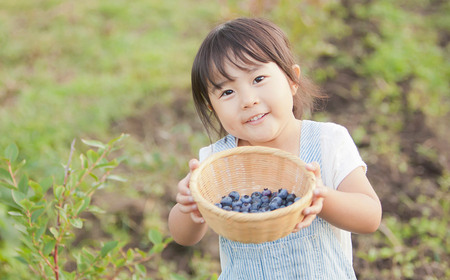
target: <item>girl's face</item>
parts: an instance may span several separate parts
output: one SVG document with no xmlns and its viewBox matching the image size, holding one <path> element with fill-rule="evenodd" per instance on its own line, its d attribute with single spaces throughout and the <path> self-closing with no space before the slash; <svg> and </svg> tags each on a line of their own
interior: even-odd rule
<svg viewBox="0 0 450 280">
<path fill-rule="evenodd" d="M 249 65 L 242 69 L 231 63 L 225 64 L 225 70 L 231 79 L 219 76 L 215 82 L 219 86 L 210 88 L 210 98 L 213 109 L 225 130 L 230 134 L 241 140 L 240 145 L 256 145 L 278 147 L 284 146 L 285 141 L 291 141 L 292 131 L 297 131 L 298 124 L 292 112 L 293 104 L 293 96 L 296 92 L 298 86 L 288 79 L 275 62 L 263 63 L 255 61 L 255 64 Z M 293 65 L 294 69 L 299 76 L 300 70 L 299 65 Z"/>
</svg>

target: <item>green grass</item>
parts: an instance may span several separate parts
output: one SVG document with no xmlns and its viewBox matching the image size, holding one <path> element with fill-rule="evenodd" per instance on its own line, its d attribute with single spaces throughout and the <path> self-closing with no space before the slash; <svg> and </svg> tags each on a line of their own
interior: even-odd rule
<svg viewBox="0 0 450 280">
<path fill-rule="evenodd" d="M 0 52 L 2 89 L 0 115 L 0 130 L 2 135 L 9 135 L 0 139 L 0 147 L 5 147 L 10 141 L 15 141 L 30 161 L 28 167 L 44 172 L 39 166 L 51 164 L 65 152 L 72 138 L 87 137 L 97 137 L 103 139 L 108 138 L 111 123 L 133 114 L 140 104 L 166 104 L 176 97 L 171 93 L 172 89 L 188 89 L 190 64 L 198 44 L 198 18 L 206 19 L 213 16 L 207 0 L 199 6 L 190 5 L 183 1 L 107 1 L 78 1 L 74 2 L 44 1 L 5 1 L 0 8 L 0 40 L 3 44 Z"/>
</svg>

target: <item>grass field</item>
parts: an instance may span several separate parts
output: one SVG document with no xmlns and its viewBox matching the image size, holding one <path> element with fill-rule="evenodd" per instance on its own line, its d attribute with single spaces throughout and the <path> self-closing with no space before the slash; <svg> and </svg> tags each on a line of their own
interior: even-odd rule
<svg viewBox="0 0 450 280">
<path fill-rule="evenodd" d="M 196 156 L 199 148 L 210 143 L 194 111 L 190 95 L 190 69 L 195 54 L 206 33 L 219 22 L 239 16 L 265 16 L 281 26 L 291 40 L 303 70 L 331 96 L 323 111 L 312 114 L 311 119 L 337 122 L 348 127 L 369 167 L 368 175 L 383 203 L 384 215 L 382 226 L 376 234 L 354 236 L 355 271 L 360 279 L 440 279 L 450 278 L 449 259 L 450 249 L 448 227 L 450 172 L 450 130 L 448 126 L 450 107 L 449 79 L 450 75 L 449 56 L 450 5 L 444 1 L 330 1 L 203 1 L 133 1 L 113 0 L 109 1 L 3 0 L 0 6 L 0 153 L 13 142 L 20 148 L 20 157 L 27 160 L 24 170 L 36 181 L 60 173 L 67 160 L 72 140 L 76 139 L 76 149 L 83 152 L 87 149 L 80 139 L 95 139 L 106 141 L 123 133 L 131 134 L 120 154 L 126 158 L 118 172 L 129 181 L 100 190 L 92 201 L 107 213 L 85 217 L 85 226 L 74 235 L 74 249 L 91 246 L 98 240 L 120 239 L 128 242 L 130 247 L 145 248 L 147 232 L 153 228 L 167 236 L 166 214 L 174 202 L 177 183 L 188 171 L 187 160 Z M 208 279 L 219 273 L 217 238 L 211 231 L 201 243 L 191 248 L 184 248 L 172 243 L 156 258 L 147 263 L 148 275 L 154 279 Z M 6 205 L 0 204 L 0 279 L 32 279 L 29 271 L 16 269 L 15 250 L 23 245 L 18 238 Z M 2 188 L 0 199 L 7 196 Z"/>
</svg>

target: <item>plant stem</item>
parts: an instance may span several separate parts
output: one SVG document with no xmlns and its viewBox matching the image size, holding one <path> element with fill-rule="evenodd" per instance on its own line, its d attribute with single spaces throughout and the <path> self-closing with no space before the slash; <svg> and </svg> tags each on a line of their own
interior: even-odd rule
<svg viewBox="0 0 450 280">
<path fill-rule="evenodd" d="M 54 265 L 55 280 L 59 280 L 59 274 L 58 253 L 58 247 L 61 240 L 61 238 L 57 238 L 56 240 L 53 255 Z M 68 162 L 65 168 L 65 174 L 63 187 L 65 188 L 67 184 L 70 173 L 70 166 L 74 150 L 75 140 L 75 139 L 71 142 L 71 147 Z M 63 195 L 62 198 L 63 199 L 59 201 L 59 207 L 57 217 L 57 227 L 59 232 L 59 236 L 63 236 L 63 231 L 61 231 L 61 221 L 60 210 L 59 210 L 63 205 L 66 199 L 66 195 Z"/>
<path fill-rule="evenodd" d="M 8 161 L 7 161 L 9 172 L 13 181 L 13 184 L 16 189 L 18 188 L 17 181 L 16 183 L 14 172 L 13 172 L 11 163 Z"/>
<path fill-rule="evenodd" d="M 71 144 L 71 147 L 68 162 L 65 168 L 65 169 L 64 186 L 63 184 L 64 188 L 66 186 L 70 171 L 70 167 L 72 156 L 74 151 L 74 147 L 76 139 L 74 139 Z"/>
</svg>

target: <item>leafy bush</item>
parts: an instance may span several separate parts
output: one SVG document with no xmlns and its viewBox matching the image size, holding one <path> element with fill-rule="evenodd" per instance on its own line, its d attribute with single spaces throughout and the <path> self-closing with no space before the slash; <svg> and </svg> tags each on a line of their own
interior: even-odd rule
<svg viewBox="0 0 450 280">
<path fill-rule="evenodd" d="M 2 258 L 5 262 L 0 266 L 0 271 L 4 277 L 12 277 L 32 279 L 126 279 L 138 279 L 148 277 L 146 263 L 154 259 L 166 246 L 172 238 L 164 238 L 158 230 L 149 230 L 148 238 L 152 245 L 148 253 L 138 249 L 124 249 L 125 244 L 119 240 L 99 241 L 97 246 L 77 248 L 72 247 L 75 229 L 82 229 L 84 221 L 82 214 L 88 212 L 102 212 L 97 206 L 91 204 L 91 198 L 98 189 L 104 187 L 111 181 L 118 181 L 123 182 L 125 179 L 111 173 L 121 163 L 121 158 L 111 158 L 111 154 L 117 150 L 117 145 L 128 135 L 123 135 L 105 144 L 92 140 L 83 140 L 84 143 L 94 148 L 79 156 L 79 162 L 75 167 L 72 161 L 75 141 L 73 141 L 68 162 L 64 169 L 63 180 L 59 180 L 57 176 L 39 182 L 28 179 L 27 175 L 19 172 L 26 160 L 18 161 L 19 155 L 17 145 L 11 144 L 6 148 L 0 169 L 1 201 L 8 206 L 8 215 L 19 235 L 20 242 L 15 242 L 17 255 L 15 257 L 9 249 L 6 254 L 2 254 Z M 183 279 L 180 275 L 171 273 L 174 278 Z M 25 265 L 29 271 L 16 268 Z M 71 268 L 70 263 L 74 263 L 76 268 Z"/>
</svg>

